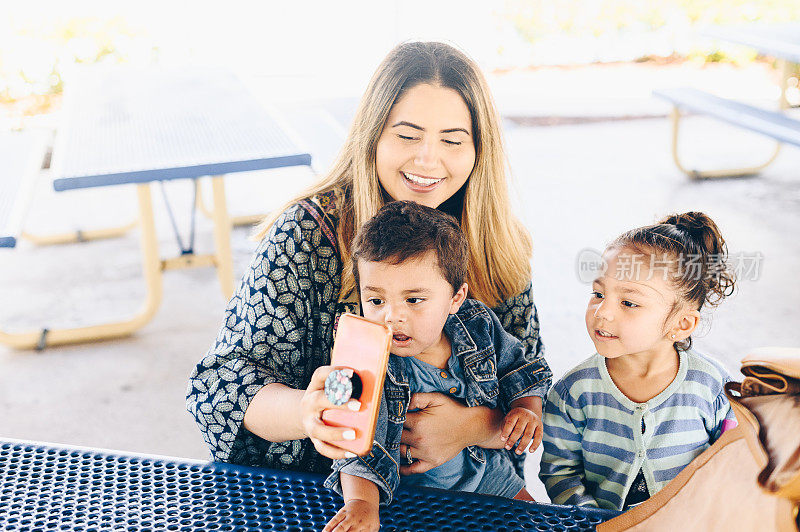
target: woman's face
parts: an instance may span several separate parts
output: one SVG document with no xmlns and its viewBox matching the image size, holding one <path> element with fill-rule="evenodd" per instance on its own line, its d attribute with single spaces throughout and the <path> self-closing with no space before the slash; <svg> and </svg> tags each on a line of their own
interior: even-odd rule
<svg viewBox="0 0 800 532">
<path fill-rule="evenodd" d="M 475 150 L 469 110 L 465 102 L 455 90 L 431 84 L 420 84 L 406 91 L 394 104 L 377 144 L 376 164 L 379 181 L 388 194 L 395 200 L 409 200 L 435 209 L 462 187 L 471 173 L 475 163 Z"/>
</svg>

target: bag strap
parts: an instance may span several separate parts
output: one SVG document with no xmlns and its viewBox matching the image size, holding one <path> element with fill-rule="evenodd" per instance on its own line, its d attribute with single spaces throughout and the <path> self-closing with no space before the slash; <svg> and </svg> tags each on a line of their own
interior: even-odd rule
<svg viewBox="0 0 800 532">
<path fill-rule="evenodd" d="M 642 503 L 608 521 L 598 524 L 596 528 L 598 532 L 618 532 L 630 530 L 643 531 L 675 530 L 675 522 L 691 523 L 692 516 L 685 516 L 686 509 L 681 505 L 687 501 L 681 499 L 681 492 L 688 484 L 696 482 L 695 486 L 707 487 L 708 497 L 715 497 L 721 487 L 713 484 L 713 476 L 704 475 L 703 469 L 708 466 L 712 470 L 719 467 L 732 468 L 748 466 L 739 460 L 729 463 L 729 457 L 747 460 L 747 450 L 736 451 L 747 436 L 740 426 L 727 431 L 710 447 L 697 457 L 660 491 Z M 767 497 L 763 502 L 769 502 L 775 506 L 766 512 L 774 511 L 774 521 L 765 523 L 765 529 L 775 530 L 779 532 L 795 532 L 797 528 L 795 523 L 796 507 L 790 500 Z M 716 497 L 715 501 L 719 506 L 719 512 L 724 512 L 727 505 L 737 502 Z M 693 529 L 704 529 L 713 527 L 713 522 L 694 523 Z M 708 520 L 709 514 L 702 516 Z M 667 526 L 663 526 L 665 521 L 669 522 Z M 660 520 L 658 514 L 662 516 Z"/>
<path fill-rule="evenodd" d="M 768 466 L 769 457 L 759 438 L 761 427 L 759 422 L 755 415 L 741 402 L 742 396 L 742 387 L 741 383 L 735 382 L 727 382 L 724 386 L 724 391 L 736 416 L 738 424 L 741 428 L 749 448 L 757 465 L 762 469 Z"/>
<path fill-rule="evenodd" d="M 297 202 L 308 212 L 309 212 L 319 225 L 323 233 L 327 238 L 333 247 L 337 254 L 340 254 L 338 243 L 334 230 L 329 222 L 328 224 L 327 216 L 316 203 L 304 199 Z"/>
</svg>

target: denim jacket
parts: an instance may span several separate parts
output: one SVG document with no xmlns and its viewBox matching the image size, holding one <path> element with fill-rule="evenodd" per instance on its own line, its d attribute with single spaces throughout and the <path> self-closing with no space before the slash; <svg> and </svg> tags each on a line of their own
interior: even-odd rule
<svg viewBox="0 0 800 532">
<path fill-rule="evenodd" d="M 457 313 L 448 317 L 443 330 L 451 343 L 451 356 L 459 357 L 465 376 L 467 406 L 501 407 L 507 413 L 513 401 L 521 397 L 536 396 L 544 398 L 551 384 L 552 374 L 544 359 L 527 355 L 521 342 L 506 332 L 493 312 L 481 302 L 467 299 Z M 367 455 L 350 459 L 334 460 L 333 473 L 325 480 L 325 486 L 341 493 L 340 472 L 368 479 L 379 487 L 382 503 L 390 503 L 394 492 L 400 483 L 399 466 L 400 462 L 399 449 L 403 425 L 410 400 L 411 391 L 404 370 L 403 358 L 392 355 L 389 359 L 373 446 Z M 485 462 L 484 451 L 479 447 L 470 445 L 467 449 L 472 459 Z"/>
</svg>

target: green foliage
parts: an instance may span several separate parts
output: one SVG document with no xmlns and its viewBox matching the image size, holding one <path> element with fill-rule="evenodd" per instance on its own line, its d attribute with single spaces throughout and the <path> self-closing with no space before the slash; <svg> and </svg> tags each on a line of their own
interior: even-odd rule
<svg viewBox="0 0 800 532">
<path fill-rule="evenodd" d="M 781 23 L 800 20 L 800 1 L 796 0 L 506 0 L 503 16 L 526 41 L 533 45 L 553 36 L 581 38 L 631 34 L 645 35 L 657 31 L 667 33 L 696 29 L 707 26 L 744 24 L 753 22 L 766 23 Z M 744 57 L 740 54 L 732 55 L 720 50 L 699 49 L 690 51 L 687 55 L 693 57 L 704 56 L 706 61 L 736 61 L 751 60 L 755 57 Z"/>
<path fill-rule="evenodd" d="M 148 43 L 142 41 L 139 32 L 133 30 L 124 19 L 87 17 L 45 22 L 14 28 L 12 32 L 0 33 L 0 104 L 23 106 L 22 115 L 42 112 L 63 90 L 63 74 L 73 66 L 99 63 L 114 64 L 125 63 L 134 55 L 147 51 Z M 29 99 L 31 104 L 23 105 Z"/>
</svg>

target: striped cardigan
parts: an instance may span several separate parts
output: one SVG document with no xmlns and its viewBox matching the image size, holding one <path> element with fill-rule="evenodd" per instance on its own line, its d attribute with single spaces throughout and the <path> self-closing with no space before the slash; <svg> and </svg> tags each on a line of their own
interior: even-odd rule
<svg viewBox="0 0 800 532">
<path fill-rule="evenodd" d="M 543 452 L 540 476 L 553 503 L 593 506 L 621 510 L 630 486 L 641 468 L 650 494 L 655 494 L 697 456 L 710 446 L 735 419 L 723 390 L 723 384 L 731 378 L 719 363 L 692 350 L 681 353 L 677 377 L 664 391 L 645 403 L 635 403 L 620 392 L 611 379 L 602 356 L 595 354 L 568 373 L 552 387 L 548 395 L 543 419 L 544 427 Z"/>
</svg>

